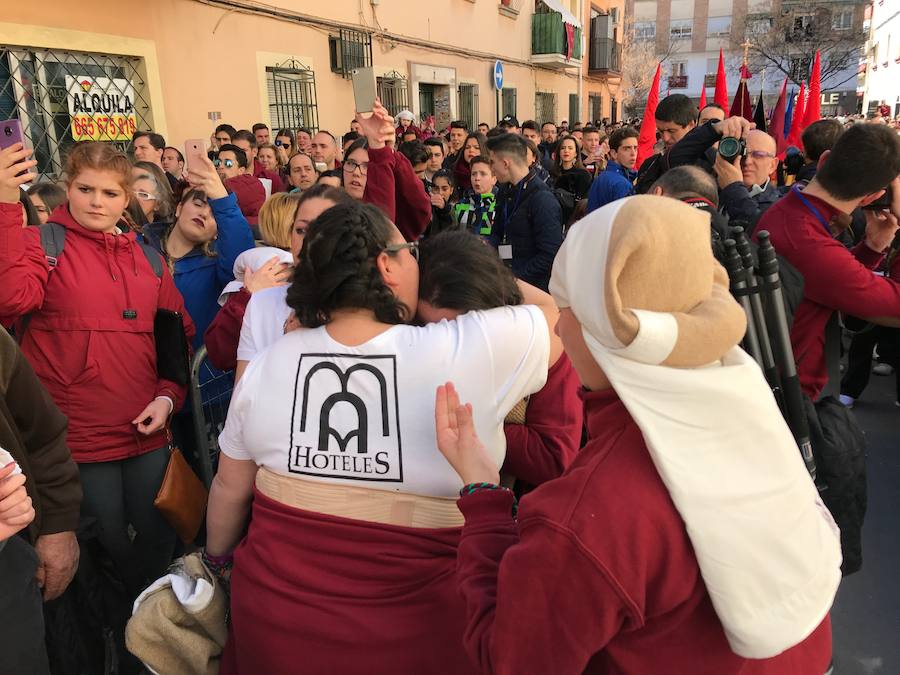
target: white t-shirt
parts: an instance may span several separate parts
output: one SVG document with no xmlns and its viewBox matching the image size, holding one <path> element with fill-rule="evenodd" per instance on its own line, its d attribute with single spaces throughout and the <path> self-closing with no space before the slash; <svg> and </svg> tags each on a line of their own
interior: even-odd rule
<svg viewBox="0 0 900 675">
<path fill-rule="evenodd" d="M 275 286 L 253 293 L 246 308 L 242 324 L 236 359 L 243 361 L 250 361 L 284 334 L 284 327 L 292 312 L 286 301 L 288 286 Z"/>
<path fill-rule="evenodd" d="M 233 459 L 250 460 L 280 474 L 372 488 L 453 498 L 461 486 L 461 480 L 437 449 L 434 422 L 435 388 L 449 380 L 455 384 L 462 401 L 472 403 L 477 433 L 499 468 L 505 457 L 504 417 L 525 396 L 541 389 L 546 382 L 550 335 L 543 313 L 532 305 L 469 313 L 456 319 L 423 326 L 397 325 L 356 348 L 333 341 L 325 327 L 290 332 L 251 361 L 235 392 L 220 443 L 221 451 Z"/>
</svg>

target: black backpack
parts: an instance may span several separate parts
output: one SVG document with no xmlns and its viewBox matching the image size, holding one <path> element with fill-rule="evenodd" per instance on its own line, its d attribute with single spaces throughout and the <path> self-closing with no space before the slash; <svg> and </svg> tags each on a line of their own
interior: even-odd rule
<svg viewBox="0 0 900 675">
<path fill-rule="evenodd" d="M 49 222 L 38 227 L 40 234 L 40 241 L 51 271 L 57 266 L 59 258 L 63 252 L 65 246 L 66 230 L 64 225 L 53 222 Z M 163 278 L 163 262 L 160 253 L 146 242 L 140 236 L 135 240 L 147 259 L 157 278 Z"/>
</svg>

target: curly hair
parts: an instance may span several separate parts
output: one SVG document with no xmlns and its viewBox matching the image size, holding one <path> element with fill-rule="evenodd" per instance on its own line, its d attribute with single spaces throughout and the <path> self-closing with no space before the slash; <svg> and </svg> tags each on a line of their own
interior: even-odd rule
<svg viewBox="0 0 900 675">
<path fill-rule="evenodd" d="M 456 310 L 464 313 L 475 310 L 485 310 L 497 307 L 522 304 L 523 298 L 512 271 L 502 263 L 496 252 L 478 237 L 467 231 L 446 231 L 422 240 L 419 247 L 419 298 L 436 308 Z"/>
<path fill-rule="evenodd" d="M 308 328 L 320 327 L 330 322 L 335 311 L 343 309 L 371 309 L 377 320 L 389 324 L 403 323 L 412 317 L 410 309 L 398 299 L 384 282 L 376 263 L 378 256 L 385 251 L 395 230 L 386 216 L 377 207 L 357 201 L 335 205 L 324 212 L 310 224 L 299 257 L 292 284 L 287 292 L 287 304 L 294 310 L 301 325 Z"/>
</svg>

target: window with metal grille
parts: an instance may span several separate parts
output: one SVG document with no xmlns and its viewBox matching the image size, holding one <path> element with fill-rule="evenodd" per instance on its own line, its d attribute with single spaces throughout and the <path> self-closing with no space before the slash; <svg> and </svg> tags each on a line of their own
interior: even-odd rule
<svg viewBox="0 0 900 675">
<path fill-rule="evenodd" d="M 377 87 L 378 95 L 382 103 L 387 109 L 391 115 L 395 117 L 400 112 L 405 109 L 409 109 L 408 96 L 408 80 L 395 70 L 383 76 L 377 78 Z"/>
<path fill-rule="evenodd" d="M 465 121 L 468 129 L 476 129 L 479 121 L 478 116 L 478 103 L 479 99 L 478 88 L 478 84 L 459 84 L 458 92 L 459 98 L 459 119 Z"/>
<path fill-rule="evenodd" d="M 610 97 L 610 123 L 615 124 L 618 120 L 618 103 L 615 97 Z"/>
<path fill-rule="evenodd" d="M 502 105 L 501 117 L 508 115 L 517 117 L 517 94 L 515 88 L 504 88 L 501 93 Z"/>
<path fill-rule="evenodd" d="M 542 92 L 535 93 L 535 119 L 538 123 L 551 122 L 556 122 L 556 96 L 554 93 Z"/>
<path fill-rule="evenodd" d="M 589 108 L 590 122 L 593 123 L 601 119 L 602 115 L 602 98 L 600 94 L 589 94 Z"/>
<path fill-rule="evenodd" d="M 577 122 L 581 121 L 580 102 L 580 97 L 576 94 L 569 94 L 568 116 L 569 114 L 568 120 L 571 126 Z"/>
<path fill-rule="evenodd" d="M 303 127 L 316 131 L 318 127 L 317 104 L 315 76 L 314 71 L 298 61 L 291 59 L 275 66 L 266 68 L 267 88 L 269 107 L 269 121 L 272 129 L 288 128 L 294 130 Z"/>
<path fill-rule="evenodd" d="M 112 142 L 122 150 L 126 149 L 135 130 L 152 128 L 152 118 L 143 59 L 138 57 L 48 49 L 37 47 L 0 45 L 0 119 L 20 119 L 27 141 L 35 150 L 38 174 L 54 180 L 61 176 L 67 151 L 76 141 L 93 140 Z"/>
<path fill-rule="evenodd" d="M 372 66 L 372 46 L 370 34 L 360 31 L 341 29 L 337 36 L 329 36 L 329 49 L 331 70 L 339 74 L 346 79 L 350 79 L 354 69 Z"/>
</svg>

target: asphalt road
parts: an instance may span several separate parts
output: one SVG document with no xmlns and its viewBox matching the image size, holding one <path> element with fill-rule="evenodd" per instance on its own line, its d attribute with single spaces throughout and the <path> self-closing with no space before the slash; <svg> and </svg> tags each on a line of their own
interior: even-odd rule
<svg viewBox="0 0 900 675">
<path fill-rule="evenodd" d="M 900 675 L 900 409 L 894 405 L 895 389 L 894 376 L 880 377 L 873 375 L 869 385 L 853 410 L 868 438 L 868 506 L 863 536 L 863 566 L 861 571 L 844 579 L 832 612 L 835 675 Z"/>
</svg>

